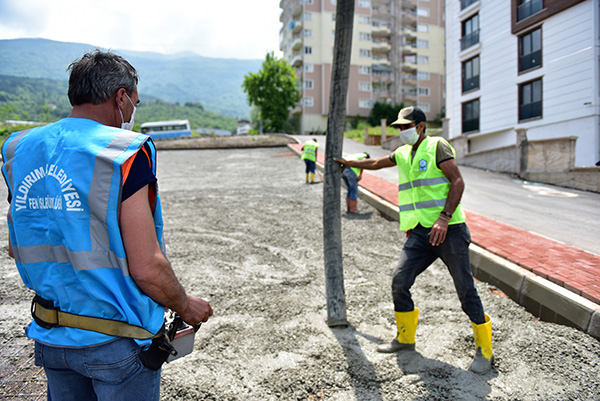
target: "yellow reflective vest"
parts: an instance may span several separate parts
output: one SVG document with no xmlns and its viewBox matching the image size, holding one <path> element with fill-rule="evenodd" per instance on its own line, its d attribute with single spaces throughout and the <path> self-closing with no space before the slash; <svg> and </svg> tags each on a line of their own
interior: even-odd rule
<svg viewBox="0 0 600 401">
<path fill-rule="evenodd" d="M 316 162 L 316 156 L 318 145 L 319 147 L 318 143 L 312 140 L 309 140 L 304 143 L 303 152 L 301 158 L 301 160 L 306 160 L 304 159 L 310 160 L 314 162 Z"/>
<path fill-rule="evenodd" d="M 438 218 L 445 205 L 451 183 L 441 170 L 436 166 L 436 151 L 438 142 L 445 139 L 438 137 L 430 137 L 426 136 L 417 149 L 415 156 L 412 158 L 412 146 L 406 145 L 397 148 L 394 154 L 398 169 L 399 184 L 398 191 L 398 197 L 400 229 L 404 231 L 410 230 L 420 224 L 424 227 L 431 227 Z M 465 222 L 465 215 L 460 203 L 454 212 L 449 224 L 457 224 Z M 452 149 L 454 156 L 456 152 Z"/>
</svg>

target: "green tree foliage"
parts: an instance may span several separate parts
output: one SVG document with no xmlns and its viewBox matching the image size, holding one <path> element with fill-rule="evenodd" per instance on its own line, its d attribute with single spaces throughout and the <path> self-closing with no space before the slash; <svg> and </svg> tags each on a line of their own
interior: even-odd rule
<svg viewBox="0 0 600 401">
<path fill-rule="evenodd" d="M 249 73 L 244 76 L 244 80 L 242 86 L 247 95 L 248 102 L 252 105 L 257 105 L 260 109 L 260 114 L 263 121 L 263 129 L 268 132 L 283 132 L 289 117 L 290 111 L 300 99 L 300 92 L 297 86 L 297 79 L 294 69 L 286 60 L 275 57 L 273 52 L 267 54 L 261 69 L 258 73 Z"/>
<path fill-rule="evenodd" d="M 376 102 L 371 110 L 369 115 L 367 119 L 367 123 L 371 126 L 375 127 L 381 125 L 381 119 L 385 118 L 388 125 L 397 119 L 398 112 L 405 106 L 402 102 L 400 105 L 393 105 L 389 103 L 381 102 Z"/>
</svg>

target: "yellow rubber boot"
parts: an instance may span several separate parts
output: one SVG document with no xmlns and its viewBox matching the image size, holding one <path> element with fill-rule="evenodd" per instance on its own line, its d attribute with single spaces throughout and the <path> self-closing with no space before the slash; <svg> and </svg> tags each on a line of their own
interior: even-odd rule
<svg viewBox="0 0 600 401">
<path fill-rule="evenodd" d="M 311 179 L 311 183 L 314 183 L 314 179 L 315 173 L 310 173 Z"/>
<path fill-rule="evenodd" d="M 306 173 L 306 181 L 304 182 L 309 183 L 309 173 Z"/>
<path fill-rule="evenodd" d="M 414 307 L 414 310 L 409 312 L 395 312 L 395 316 L 397 325 L 397 336 L 391 343 L 378 346 L 376 351 L 383 353 L 391 353 L 406 350 L 415 350 L 415 339 L 418 320 L 419 309 Z"/>
<path fill-rule="evenodd" d="M 472 363 L 469 369 L 473 372 L 479 374 L 486 374 L 491 368 L 493 358 L 492 343 L 491 318 L 485 313 L 485 323 L 478 325 L 472 322 L 471 322 L 474 334 L 476 348 L 476 354 Z"/>
</svg>

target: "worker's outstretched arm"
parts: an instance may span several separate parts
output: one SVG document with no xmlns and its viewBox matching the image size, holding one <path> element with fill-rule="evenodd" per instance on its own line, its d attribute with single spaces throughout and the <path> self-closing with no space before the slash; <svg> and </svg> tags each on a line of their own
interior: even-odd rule
<svg viewBox="0 0 600 401">
<path fill-rule="evenodd" d="M 368 170 L 376 170 L 388 167 L 391 167 L 395 165 L 393 161 L 387 156 L 376 159 L 350 160 L 334 158 L 335 162 L 340 164 L 342 168 L 348 167 L 352 167 L 357 168 Z"/>
</svg>

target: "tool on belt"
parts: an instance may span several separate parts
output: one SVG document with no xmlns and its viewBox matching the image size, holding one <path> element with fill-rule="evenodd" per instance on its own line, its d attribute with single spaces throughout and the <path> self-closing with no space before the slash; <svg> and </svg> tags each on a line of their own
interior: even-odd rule
<svg viewBox="0 0 600 401">
<path fill-rule="evenodd" d="M 61 326 L 88 330 L 119 337 L 138 339 L 152 339 L 151 345 L 139 355 L 144 366 L 157 371 L 164 362 L 169 362 L 189 354 L 193 350 L 194 335 L 200 327 L 201 323 L 191 326 L 186 323 L 175 312 L 165 309 L 165 323 L 156 335 L 145 329 L 125 322 L 101 318 L 78 315 L 62 311 L 51 302 L 37 295 L 33 298 L 31 310 L 33 318 L 40 327 L 48 329 Z"/>
</svg>

